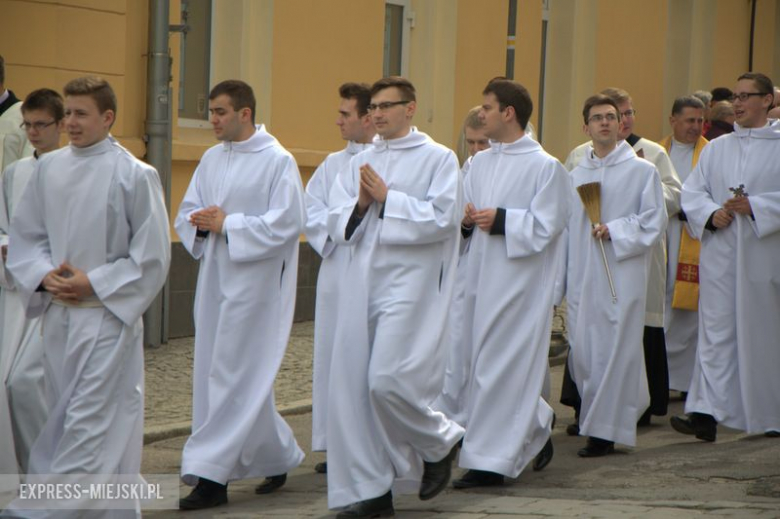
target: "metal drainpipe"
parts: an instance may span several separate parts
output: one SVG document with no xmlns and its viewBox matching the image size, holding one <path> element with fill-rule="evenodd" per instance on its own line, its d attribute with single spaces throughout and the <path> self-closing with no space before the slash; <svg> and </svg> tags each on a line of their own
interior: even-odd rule
<svg viewBox="0 0 780 519">
<path fill-rule="evenodd" d="M 170 207 L 171 171 L 171 162 L 172 148 L 171 141 L 170 74 L 171 60 L 169 52 L 169 0 L 149 0 L 149 40 L 147 78 L 147 105 L 145 133 L 147 162 L 157 169 L 164 190 L 166 207 Z M 168 281 L 144 314 L 144 346 L 158 347 L 168 341 L 169 285 Z"/>
</svg>

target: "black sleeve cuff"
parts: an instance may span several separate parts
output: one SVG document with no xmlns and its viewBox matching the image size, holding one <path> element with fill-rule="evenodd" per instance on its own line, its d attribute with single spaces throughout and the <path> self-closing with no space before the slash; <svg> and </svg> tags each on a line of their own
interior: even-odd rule
<svg viewBox="0 0 780 519">
<path fill-rule="evenodd" d="M 710 231 L 712 232 L 716 232 L 717 230 L 718 229 L 714 226 L 713 221 L 714 215 L 716 211 L 711 214 L 711 215 L 705 225 L 705 229 Z"/>
<path fill-rule="evenodd" d="M 196 238 L 199 238 L 204 239 L 209 235 L 209 231 L 207 230 L 196 229 Z"/>
<path fill-rule="evenodd" d="M 496 215 L 492 226 L 490 230 L 490 235 L 505 235 L 506 209 L 498 207 L 496 211 Z"/>
<path fill-rule="evenodd" d="M 347 241 L 350 240 L 356 230 L 361 223 L 363 218 L 358 215 L 358 204 L 356 204 L 351 215 L 346 227 L 345 232 L 345 238 Z"/>
</svg>

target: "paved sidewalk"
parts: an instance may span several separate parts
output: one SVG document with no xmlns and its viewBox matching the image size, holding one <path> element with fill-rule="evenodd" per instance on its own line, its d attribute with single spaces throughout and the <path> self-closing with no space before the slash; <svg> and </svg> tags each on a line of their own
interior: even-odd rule
<svg viewBox="0 0 780 519">
<path fill-rule="evenodd" d="M 559 420 L 554 432 L 555 458 L 543 472 L 527 471 L 504 487 L 473 491 L 456 491 L 449 489 L 432 501 L 421 502 L 414 496 L 396 496 L 397 518 L 484 519 L 576 517 L 581 518 L 780 518 L 780 439 L 744 435 L 721 427 L 716 444 L 703 443 L 671 431 L 667 418 L 653 418 L 653 426 L 640 429 L 637 448 L 618 447 L 618 454 L 598 459 L 580 459 L 575 453 L 585 443 L 583 438 L 565 436 L 565 426 L 571 422 L 572 411 L 557 404 L 563 368 L 560 364 L 551 369 L 554 406 Z M 310 397 L 312 323 L 298 323 L 295 328 L 277 385 L 277 399 L 289 422 L 307 456 L 303 465 L 291 473 L 286 486 L 275 494 L 257 497 L 252 491 L 259 479 L 230 483 L 229 505 L 210 510 L 194 512 L 162 511 L 144 513 L 145 517 L 226 518 L 322 518 L 335 516 L 327 507 L 327 477 L 313 473 L 313 465 L 325 459 L 322 453 L 310 453 L 311 432 Z M 173 428 L 189 417 L 191 341 L 181 340 L 160 350 L 147 351 L 147 430 L 156 428 L 186 434 Z M 143 473 L 178 474 L 185 436 L 168 437 L 145 445 Z M 670 404 L 670 414 L 682 413 L 683 402 L 675 401 Z M 183 495 L 190 490 L 182 487 Z"/>
<path fill-rule="evenodd" d="M 159 348 L 145 350 L 145 387 L 146 391 L 145 414 L 145 443 L 172 437 L 189 434 L 192 403 L 192 369 L 194 342 L 194 337 L 186 337 L 172 340 Z M 278 408 L 310 409 L 311 401 L 311 377 L 313 353 L 313 321 L 294 323 L 285 357 L 275 384 L 275 396 Z"/>
</svg>

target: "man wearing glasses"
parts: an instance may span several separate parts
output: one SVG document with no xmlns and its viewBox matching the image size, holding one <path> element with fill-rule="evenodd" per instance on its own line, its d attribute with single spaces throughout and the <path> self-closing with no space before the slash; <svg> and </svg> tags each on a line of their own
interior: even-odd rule
<svg viewBox="0 0 780 519">
<path fill-rule="evenodd" d="M 29 93 L 22 106 L 23 121 L 21 125 L 35 149 L 34 156 L 21 159 L 8 166 L 3 172 L 0 196 L 0 246 L 2 253 L 0 264 L 0 335 L 0 441 L 0 474 L 27 473 L 30 448 L 43 427 L 47 416 L 43 370 L 43 348 L 41 340 L 41 318 L 26 319 L 23 300 L 10 273 L 5 268 L 11 219 L 39 158 L 44 154 L 57 149 L 63 127 L 64 110 L 62 98 L 55 90 L 42 89 Z"/>
<path fill-rule="evenodd" d="M 639 425 L 649 425 L 651 415 L 661 416 L 667 414 L 668 398 L 668 372 L 664 330 L 664 308 L 666 289 L 666 250 L 665 237 L 662 237 L 654 247 L 650 267 L 650 274 L 648 281 L 643 340 L 645 360 L 651 401 L 648 408 L 639 420 Z M 638 156 L 652 162 L 660 174 L 667 214 L 674 215 L 679 212 L 681 184 L 666 150 L 658 144 L 633 133 L 636 115 L 632 100 L 628 92 L 618 88 L 608 88 L 600 92 L 615 101 L 621 114 L 621 126 L 618 135 L 618 142 L 625 140 L 634 150 Z M 589 143 L 585 143 L 572 151 L 566 161 L 565 166 L 570 171 L 581 162 Z M 562 403 L 569 405 L 576 403 L 579 399 L 575 391 L 565 391 L 562 395 Z M 576 426 L 571 426 L 566 430 L 571 434 L 577 435 Z M 564 388 L 576 389 L 573 384 L 567 384 L 565 379 Z"/>
<path fill-rule="evenodd" d="M 586 445 L 577 454 L 582 457 L 598 457 L 614 452 L 614 442 L 635 446 L 637 421 L 649 403 L 646 374 L 643 370 L 640 346 L 644 317 L 638 310 L 643 308 L 646 295 L 648 268 L 653 246 L 665 230 L 667 221 L 660 179 L 654 165 L 638 158 L 627 141 L 617 139 L 620 123 L 619 106 L 608 96 L 598 94 L 586 100 L 583 110 L 584 130 L 592 140 L 581 162 L 571 173 L 571 217 L 568 224 L 566 283 L 571 349 L 569 364 L 582 395 L 581 434 L 588 437 Z M 593 182 L 600 183 L 600 224 L 593 228 L 575 188 Z M 610 277 L 605 270 L 605 262 L 609 265 Z"/>
<path fill-rule="evenodd" d="M 0 171 L 12 163 L 21 158 L 32 154 L 33 149 L 26 137 L 25 133 L 20 127 L 22 120 L 21 106 L 22 102 L 15 96 L 13 92 L 5 88 L 5 59 L 0 55 Z"/>
<path fill-rule="evenodd" d="M 672 417 L 671 424 L 679 433 L 695 435 L 700 440 L 715 442 L 718 422 L 734 429 L 780 437 L 780 379 L 777 375 L 780 357 L 777 339 L 780 335 L 780 158 L 780 121 L 768 118 L 767 113 L 773 102 L 773 84 L 768 77 L 759 73 L 746 73 L 739 77 L 732 100 L 736 114 L 735 131 L 710 142 L 703 151 L 696 167 L 683 186 L 682 205 L 690 226 L 702 243 L 700 262 L 700 329 L 694 373 L 685 408 L 687 416 Z"/>
<path fill-rule="evenodd" d="M 445 488 L 463 428 L 429 407 L 442 387 L 447 334 L 447 316 L 454 283 L 461 204 L 461 186 L 456 155 L 411 125 L 417 106 L 414 86 L 403 77 L 386 77 L 372 85 L 370 111 L 378 136 L 372 148 L 352 158 L 349 168 L 341 171 L 331 192 L 331 208 L 328 220 L 329 235 L 337 242 L 353 248 L 346 276 L 350 284 L 342 293 L 330 375 L 328 418 L 328 496 L 330 508 L 347 507 L 338 514 L 339 518 L 372 517 L 394 514 L 391 487 L 400 491 L 418 490 L 420 499 L 431 499 Z"/>
</svg>

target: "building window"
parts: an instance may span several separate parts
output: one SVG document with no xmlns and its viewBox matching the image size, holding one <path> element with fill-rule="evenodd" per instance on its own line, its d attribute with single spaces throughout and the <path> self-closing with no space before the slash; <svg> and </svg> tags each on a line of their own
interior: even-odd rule
<svg viewBox="0 0 780 519">
<path fill-rule="evenodd" d="M 199 126 L 198 122 L 208 120 L 208 98 L 210 78 L 211 44 L 212 0 L 181 0 L 181 22 L 184 27 L 181 39 L 180 57 L 179 98 L 178 115 L 182 126 Z"/>
<path fill-rule="evenodd" d="M 384 46 L 383 76 L 406 76 L 408 72 L 408 57 L 409 35 L 413 19 L 408 0 L 387 0 L 385 6 L 385 23 Z"/>
</svg>

